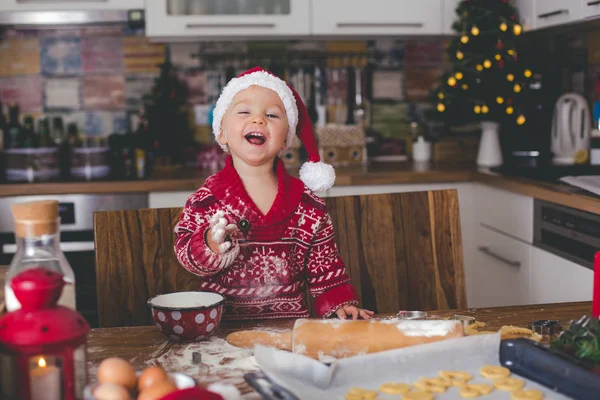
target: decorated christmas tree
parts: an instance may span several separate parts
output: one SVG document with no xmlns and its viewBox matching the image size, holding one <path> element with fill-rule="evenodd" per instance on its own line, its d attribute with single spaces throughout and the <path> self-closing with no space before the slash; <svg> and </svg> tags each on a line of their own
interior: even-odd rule
<svg viewBox="0 0 600 400">
<path fill-rule="evenodd" d="M 456 8 L 457 19 L 453 25 L 453 30 L 457 33 L 448 46 L 447 55 L 452 68 L 443 75 L 439 86 L 432 91 L 430 99 L 434 106 L 430 117 L 435 120 L 444 122 L 449 127 L 479 121 L 490 121 L 506 124 L 522 125 L 527 123 L 526 106 L 527 96 L 534 74 L 520 53 L 520 40 L 522 31 L 517 10 L 506 0 L 463 0 Z"/>
<path fill-rule="evenodd" d="M 148 130 L 155 144 L 156 160 L 158 165 L 167 163 L 173 165 L 183 164 L 183 155 L 185 147 L 193 140 L 188 118 L 187 98 L 188 94 L 186 86 L 178 78 L 172 64 L 168 60 L 160 66 L 160 74 L 155 80 L 151 93 L 144 97 L 144 117 L 148 123 Z"/>
</svg>

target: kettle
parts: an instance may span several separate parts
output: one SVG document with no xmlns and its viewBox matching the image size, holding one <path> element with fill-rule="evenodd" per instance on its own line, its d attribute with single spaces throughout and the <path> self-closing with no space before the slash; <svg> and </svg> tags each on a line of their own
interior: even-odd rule
<svg viewBox="0 0 600 400">
<path fill-rule="evenodd" d="M 575 164 L 575 153 L 583 150 L 587 151 L 590 145 L 591 123 L 591 115 L 588 103 L 584 96 L 575 93 L 568 93 L 561 96 L 557 101 L 554 110 L 551 133 L 551 150 L 554 155 L 553 164 L 564 165 Z"/>
</svg>

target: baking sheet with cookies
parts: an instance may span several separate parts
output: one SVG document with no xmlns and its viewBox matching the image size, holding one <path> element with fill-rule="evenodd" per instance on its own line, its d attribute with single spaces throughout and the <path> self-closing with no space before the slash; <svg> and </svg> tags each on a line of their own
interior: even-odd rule
<svg viewBox="0 0 600 400">
<path fill-rule="evenodd" d="M 465 372 L 472 375 L 470 383 L 494 386 L 494 380 L 481 376 L 480 369 L 486 366 L 499 366 L 499 348 L 501 337 L 498 333 L 465 337 L 389 351 L 342 359 L 329 366 L 310 358 L 264 346 L 255 346 L 255 357 L 258 364 L 265 374 L 276 383 L 291 391 L 301 400 L 343 400 L 347 398 L 361 398 L 348 395 L 352 388 L 356 393 L 356 388 L 373 391 L 377 391 L 377 400 L 400 399 L 402 394 L 388 395 L 379 391 L 380 386 L 387 383 L 406 383 L 412 386 L 421 379 L 439 377 L 441 371 Z M 560 400 L 570 398 L 514 374 L 510 376 L 524 381 L 524 389 L 534 389 L 542 394 L 541 398 L 530 397 L 531 400 L 545 399 Z M 434 399 L 447 400 L 463 399 L 458 386 L 452 386 L 442 393 L 434 393 Z M 487 400 L 511 399 L 511 392 L 495 388 L 488 394 L 481 395 L 476 399 Z"/>
</svg>

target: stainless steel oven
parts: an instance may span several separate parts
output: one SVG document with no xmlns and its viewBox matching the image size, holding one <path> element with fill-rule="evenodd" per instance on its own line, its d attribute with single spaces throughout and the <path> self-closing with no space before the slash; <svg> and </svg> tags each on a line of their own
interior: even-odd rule
<svg viewBox="0 0 600 400">
<path fill-rule="evenodd" d="M 9 265 L 16 250 L 11 205 L 16 203 L 39 200 L 59 200 L 59 211 L 61 219 L 61 241 L 60 246 L 74 271 L 76 280 L 76 298 L 78 311 L 86 318 L 92 327 L 98 327 L 94 236 L 93 213 L 97 211 L 111 210 L 139 209 L 148 207 L 148 193 L 128 193 L 124 194 L 88 194 L 0 197 L 0 265 Z"/>
<path fill-rule="evenodd" d="M 600 250 L 600 215 L 593 214 L 575 209 L 536 199 L 534 203 L 534 245 L 547 251 L 591 269 L 593 269 L 594 254 Z"/>
</svg>

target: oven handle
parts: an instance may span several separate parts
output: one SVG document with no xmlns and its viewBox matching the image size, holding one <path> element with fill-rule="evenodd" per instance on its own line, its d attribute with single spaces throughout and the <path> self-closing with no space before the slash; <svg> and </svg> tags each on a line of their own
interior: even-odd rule
<svg viewBox="0 0 600 400">
<path fill-rule="evenodd" d="M 77 252 L 94 251 L 95 247 L 93 240 L 88 242 L 61 242 L 60 247 L 63 252 Z M 15 254 L 17 248 L 16 244 L 2 244 L 2 254 Z"/>
</svg>

